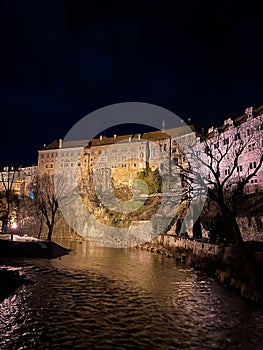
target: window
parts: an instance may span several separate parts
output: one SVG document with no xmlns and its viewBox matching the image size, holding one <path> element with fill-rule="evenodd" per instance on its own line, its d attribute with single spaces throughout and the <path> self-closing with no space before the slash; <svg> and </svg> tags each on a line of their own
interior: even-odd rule
<svg viewBox="0 0 263 350">
<path fill-rule="evenodd" d="M 178 158 L 176 157 L 174 157 L 173 160 L 176 166 L 177 164 L 178 166 Z"/>
<path fill-rule="evenodd" d="M 223 141 L 223 145 L 228 145 L 229 143 L 229 138 L 225 138 Z"/>
<path fill-rule="evenodd" d="M 250 136 L 251 134 L 251 130 L 249 129 L 247 129 L 247 136 Z"/>
<path fill-rule="evenodd" d="M 98 154 L 101 154 L 103 152 L 100 150 L 99 149 Z"/>
<path fill-rule="evenodd" d="M 134 167 L 136 167 L 136 163 L 134 163 Z"/>
<path fill-rule="evenodd" d="M 167 151 L 167 146 L 168 145 L 164 144 L 164 151 Z"/>
<path fill-rule="evenodd" d="M 210 153 L 210 150 L 208 146 L 206 146 L 205 149 L 205 153 L 208 154 Z"/>
<path fill-rule="evenodd" d="M 225 175 L 229 175 L 230 171 L 230 169 L 228 168 L 226 169 L 225 170 Z"/>
<path fill-rule="evenodd" d="M 238 166 L 237 167 L 237 172 L 242 172 L 242 165 Z"/>
<path fill-rule="evenodd" d="M 143 158 L 144 157 L 144 153 L 142 151 L 140 154 L 140 158 Z"/>
<path fill-rule="evenodd" d="M 236 133 L 235 136 L 234 140 L 235 138 L 235 142 L 236 141 L 240 139 L 240 133 Z"/>
<path fill-rule="evenodd" d="M 256 162 L 250 162 L 249 167 L 251 169 L 255 169 L 256 167 Z"/>
<path fill-rule="evenodd" d="M 251 143 L 253 144 L 249 144 L 248 147 L 248 151 L 254 151 L 255 149 L 255 143 Z"/>
<path fill-rule="evenodd" d="M 217 141 L 214 145 L 214 149 L 218 149 L 219 147 L 219 142 Z"/>
</svg>

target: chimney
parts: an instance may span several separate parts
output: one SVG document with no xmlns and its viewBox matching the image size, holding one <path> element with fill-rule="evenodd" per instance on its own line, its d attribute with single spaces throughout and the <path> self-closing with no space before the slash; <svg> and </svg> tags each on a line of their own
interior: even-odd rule
<svg viewBox="0 0 263 350">
<path fill-rule="evenodd" d="M 166 131 L 165 130 L 165 121 L 163 119 L 162 126 L 162 132 Z"/>
<path fill-rule="evenodd" d="M 141 138 L 141 134 L 138 134 L 138 140 L 142 139 Z"/>
<path fill-rule="evenodd" d="M 115 133 L 114 136 L 115 140 L 117 137 L 117 135 Z"/>
<path fill-rule="evenodd" d="M 248 117 L 253 117 L 253 107 L 248 107 L 250 108 L 246 108 L 245 113 L 247 116 Z"/>
<path fill-rule="evenodd" d="M 59 139 L 58 146 L 58 148 L 62 148 L 62 139 Z"/>
<path fill-rule="evenodd" d="M 101 134 L 100 136 L 100 140 L 102 140 L 103 136 Z"/>
<path fill-rule="evenodd" d="M 129 143 L 131 143 L 131 139 L 132 139 L 130 135 L 129 137 Z"/>
<path fill-rule="evenodd" d="M 46 148 L 46 144 L 45 145 L 44 143 L 43 148 Z"/>
</svg>

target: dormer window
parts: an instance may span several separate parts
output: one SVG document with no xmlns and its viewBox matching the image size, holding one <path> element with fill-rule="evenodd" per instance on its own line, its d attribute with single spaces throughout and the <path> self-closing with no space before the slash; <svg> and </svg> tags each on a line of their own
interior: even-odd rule
<svg viewBox="0 0 263 350">
<path fill-rule="evenodd" d="M 214 149 L 218 149 L 219 147 L 219 143 L 218 140 L 215 144 L 214 142 Z"/>
<path fill-rule="evenodd" d="M 229 143 L 229 138 L 225 138 L 223 141 L 223 145 L 228 145 Z"/>
</svg>

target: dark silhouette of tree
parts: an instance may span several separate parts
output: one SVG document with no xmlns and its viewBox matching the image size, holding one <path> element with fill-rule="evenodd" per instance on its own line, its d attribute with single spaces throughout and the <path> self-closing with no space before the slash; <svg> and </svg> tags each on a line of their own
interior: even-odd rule
<svg viewBox="0 0 263 350">
<path fill-rule="evenodd" d="M 42 228 L 42 222 L 44 217 L 48 230 L 47 240 L 51 240 L 54 226 L 55 224 L 55 218 L 58 208 L 58 199 L 56 193 L 55 193 L 53 176 L 48 174 L 44 174 L 40 176 L 38 175 L 36 178 L 34 197 L 35 197 L 36 210 L 38 213 L 38 217 L 40 218 L 41 226 Z"/>
<path fill-rule="evenodd" d="M 244 243 L 242 237 L 240 229 L 237 222 L 237 215 L 238 205 L 244 197 L 244 191 L 245 187 L 258 172 L 262 165 L 263 160 L 261 120 L 258 118 L 253 127 L 251 127 L 249 133 L 245 133 L 246 130 L 240 126 L 235 129 L 236 133 L 230 134 L 225 139 L 223 134 L 217 134 L 212 137 L 207 137 L 193 145 L 189 145 L 185 148 L 181 147 L 181 159 L 187 157 L 187 163 L 179 162 L 176 166 L 178 172 L 178 167 L 182 178 L 187 185 L 186 189 L 189 201 L 193 201 L 199 196 L 207 191 L 208 201 L 215 203 L 224 221 L 224 227 L 227 232 L 224 232 L 224 236 L 228 237 L 228 240 L 234 242 L 241 247 Z M 253 157 L 248 158 L 248 152 L 253 147 Z"/>
<path fill-rule="evenodd" d="M 18 197 L 15 193 L 14 188 L 14 184 L 17 176 L 20 170 L 19 166 L 13 165 L 15 166 L 0 166 L 0 174 L 1 196 L 1 203 L 0 212 L 2 223 L 2 233 L 8 233 L 10 226 L 11 213 L 14 206 L 17 207 Z"/>
</svg>

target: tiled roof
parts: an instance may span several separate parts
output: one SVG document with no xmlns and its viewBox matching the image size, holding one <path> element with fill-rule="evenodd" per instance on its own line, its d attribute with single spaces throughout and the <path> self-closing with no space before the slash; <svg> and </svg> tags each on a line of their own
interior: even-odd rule
<svg viewBox="0 0 263 350">
<path fill-rule="evenodd" d="M 68 141 L 62 142 L 62 148 L 71 148 L 80 147 L 84 147 L 88 144 L 89 140 L 77 140 L 75 141 Z"/>
<path fill-rule="evenodd" d="M 84 147 L 88 144 L 88 140 L 78 140 L 74 141 L 62 141 L 62 148 L 71 148 L 80 147 Z M 59 147 L 59 140 L 54 140 L 49 144 L 43 147 L 42 150 L 54 149 L 58 149 Z"/>
</svg>

